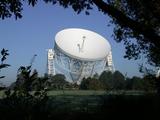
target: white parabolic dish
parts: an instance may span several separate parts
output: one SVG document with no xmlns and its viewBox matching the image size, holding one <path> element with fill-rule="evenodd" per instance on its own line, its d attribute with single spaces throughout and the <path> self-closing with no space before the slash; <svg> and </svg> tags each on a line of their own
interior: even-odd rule
<svg viewBox="0 0 160 120">
<path fill-rule="evenodd" d="M 92 31 L 83 29 L 75 28 L 68 28 L 70 29 L 65 29 L 61 31 L 56 34 L 55 39 L 56 46 L 57 46 L 60 51 L 69 56 L 77 59 L 90 61 L 101 60 L 105 58 L 109 53 L 111 49 L 111 47 L 109 43 L 105 38 L 98 34 Z"/>
</svg>

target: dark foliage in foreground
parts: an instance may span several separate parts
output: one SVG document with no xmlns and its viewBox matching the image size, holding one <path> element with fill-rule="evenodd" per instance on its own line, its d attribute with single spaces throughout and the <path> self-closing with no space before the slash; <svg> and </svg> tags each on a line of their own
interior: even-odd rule
<svg viewBox="0 0 160 120">
<path fill-rule="evenodd" d="M 155 94 L 144 93 L 137 95 L 128 95 L 122 92 L 119 94 L 113 95 L 115 94 L 99 95 L 84 95 L 78 96 L 74 95 L 65 95 L 65 94 L 57 96 L 48 97 L 43 85 L 39 87 L 38 91 L 34 91 L 34 92 L 30 89 L 32 85 L 30 81 L 37 80 L 37 76 L 36 72 L 31 72 L 31 65 L 26 67 L 20 67 L 18 74 L 19 81 L 17 87 L 15 87 L 14 91 L 6 90 L 5 96 L 0 99 L 0 112 L 1 120 L 8 120 L 12 119 L 19 120 L 76 120 L 88 119 L 97 120 L 103 120 L 115 118 L 117 117 L 122 118 L 127 118 L 128 115 L 135 119 L 138 118 L 145 118 L 152 117 L 152 119 L 159 117 L 158 114 L 160 110 L 160 96 Z M 90 77 L 91 82 L 90 82 L 88 87 L 92 88 L 96 85 L 100 86 L 103 84 L 97 84 L 98 82 L 95 77 L 92 81 Z M 146 84 L 151 88 L 150 84 Z M 134 89 L 138 89 L 135 87 L 134 85 Z M 61 76 L 61 75 L 57 77 L 59 78 Z M 148 78 L 146 76 L 146 81 Z M 122 78 L 121 74 L 119 74 Z M 117 77 L 117 72 L 116 75 Z M 111 84 L 114 85 L 116 84 Z"/>
<path fill-rule="evenodd" d="M 159 118 L 160 105 L 159 100 L 160 102 L 160 97 L 155 95 L 141 95 L 137 96 L 133 95 L 102 95 L 100 96 L 55 96 L 49 99 L 47 103 L 45 102 L 40 101 L 37 99 L 30 96 L 26 97 L 21 97 L 13 98 L 13 96 L 6 100 L 7 99 L 1 99 L 0 102 L 0 112 L 1 120 L 8 120 L 12 119 L 21 120 L 71 120 L 77 120 L 88 119 L 97 120 L 97 119 L 101 120 L 105 120 L 111 118 L 126 118 L 131 117 L 131 119 L 152 117 L 152 119 L 156 118 L 157 117 Z"/>
<path fill-rule="evenodd" d="M 16 85 L 12 91 L 9 89 L 4 92 L 4 98 L 3 96 L 0 100 L 0 119 L 3 120 L 8 120 L 12 119 L 21 120 L 28 120 L 45 119 L 48 114 L 49 108 L 47 105 L 48 97 L 46 92 L 44 88 L 42 87 L 40 87 L 39 91 L 31 91 L 31 84 L 37 77 L 37 72 L 33 72 L 32 74 L 32 62 L 31 65 L 25 67 L 23 66 L 20 67 L 18 71 Z"/>
<path fill-rule="evenodd" d="M 10 66 L 9 64 L 4 63 L 4 62 L 9 54 L 8 52 L 9 51 L 3 48 L 1 51 L 0 58 L 0 62 L 1 60 L 0 65 L 0 73 L 1 71 L 1 70 Z M 6 76 L 0 76 L 0 79 L 4 78 Z"/>
<path fill-rule="evenodd" d="M 50 109 L 46 108 L 47 104 L 47 98 L 48 98 L 44 93 L 44 91 L 39 92 L 35 92 L 33 95 L 30 93 L 23 91 L 16 91 L 12 92 L 9 90 L 7 90 L 5 94 L 7 96 L 0 100 L 0 112 L 1 120 L 15 120 L 13 119 L 20 120 L 32 120 L 41 119 L 45 119 L 48 113 L 46 112 Z"/>
</svg>

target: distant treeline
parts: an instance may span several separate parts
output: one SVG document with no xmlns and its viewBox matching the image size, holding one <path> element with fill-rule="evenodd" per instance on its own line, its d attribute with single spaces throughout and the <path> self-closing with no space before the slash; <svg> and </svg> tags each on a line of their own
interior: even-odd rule
<svg viewBox="0 0 160 120">
<path fill-rule="evenodd" d="M 80 84 L 79 85 L 75 83 L 71 83 L 67 81 L 64 75 L 60 74 L 59 74 L 52 76 L 48 76 L 46 73 L 43 77 L 39 77 L 38 75 L 38 73 L 35 69 L 31 74 L 29 79 L 27 80 L 25 80 L 26 76 L 24 76 L 24 73 L 20 72 L 17 76 L 17 81 L 10 86 L 11 89 L 15 89 L 24 88 L 25 85 L 29 90 L 39 90 L 43 88 L 44 88 L 47 90 L 59 90 L 72 89 L 91 90 L 130 90 L 149 91 L 156 91 L 157 89 L 157 79 L 155 76 L 151 75 L 147 75 L 141 78 L 136 76 L 132 77 L 133 78 L 125 77 L 121 72 L 117 71 L 113 72 L 113 73 L 109 71 L 104 71 L 101 75 L 95 74 L 93 77 L 85 78 L 82 79 Z"/>
<path fill-rule="evenodd" d="M 160 82 L 159 78 L 156 78 L 155 75 L 151 74 L 144 75 L 142 78 L 140 77 L 135 76 L 131 78 L 125 76 L 119 71 L 112 72 L 108 71 L 104 71 L 101 75 L 96 74 L 92 77 L 87 78 L 83 78 L 80 83 L 81 84 L 72 83 L 68 82 L 63 74 L 58 74 L 54 76 L 51 76 L 46 74 L 40 78 L 36 69 L 32 71 L 32 65 L 33 61 L 32 60 L 31 65 L 27 66 L 22 66 L 18 69 L 16 82 L 15 82 L 8 88 L 14 90 L 24 89 L 28 91 L 34 91 L 41 90 L 44 88 L 47 90 L 57 90 L 72 89 L 91 90 L 130 90 L 149 91 L 156 91 L 160 92 Z M 9 55 L 8 50 L 2 49 L 1 52 L 1 57 L 0 70 L 6 68 L 10 66 L 9 64 L 5 64 L 4 61 L 5 61 L 7 56 Z M 0 89 L 5 89 L 4 85 L 0 85 Z M 0 78 L 4 78 L 6 76 L 0 76 Z"/>
<path fill-rule="evenodd" d="M 80 85 L 80 89 L 92 89 L 97 90 L 101 89 L 106 90 L 138 90 L 151 91 L 155 91 L 157 87 L 156 86 L 156 77 L 152 75 L 145 75 L 145 76 L 141 78 L 142 77 L 133 76 L 132 78 L 126 77 L 120 72 L 118 71 L 116 71 L 113 73 L 109 71 L 105 71 L 99 76 L 95 75 L 94 77 L 90 78 L 84 78 L 81 83 Z"/>
</svg>

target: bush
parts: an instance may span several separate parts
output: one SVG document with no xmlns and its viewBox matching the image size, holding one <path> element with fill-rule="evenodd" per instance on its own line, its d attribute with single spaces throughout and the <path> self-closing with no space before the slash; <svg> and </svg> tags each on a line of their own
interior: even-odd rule
<svg viewBox="0 0 160 120">
<path fill-rule="evenodd" d="M 5 92 L 5 96 L 4 98 L 0 100 L 0 115 L 2 120 L 9 120 L 13 119 L 20 120 L 31 120 L 42 119 L 46 119 L 47 116 L 49 112 L 49 107 L 48 109 L 47 104 L 48 98 L 45 91 L 41 91 L 33 93 L 28 92 L 19 90 L 13 91 L 8 90 L 6 91 Z"/>
</svg>

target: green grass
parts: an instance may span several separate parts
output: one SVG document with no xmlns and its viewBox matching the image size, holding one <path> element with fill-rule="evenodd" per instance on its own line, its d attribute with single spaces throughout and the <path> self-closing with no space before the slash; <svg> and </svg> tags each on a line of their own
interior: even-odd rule
<svg viewBox="0 0 160 120">
<path fill-rule="evenodd" d="M 100 120 L 104 120 L 118 116 L 119 114 L 124 115 L 129 116 L 135 117 L 136 120 L 139 116 L 143 117 L 146 116 L 146 118 L 155 116 L 156 113 L 159 117 L 159 115 L 160 105 L 159 100 L 160 102 L 160 97 L 153 94 L 144 94 L 144 92 L 140 91 L 108 91 L 82 90 L 51 90 L 53 91 L 48 91 L 49 98 L 45 104 L 45 106 L 44 107 L 42 103 L 38 104 L 39 111 L 37 113 L 37 106 L 36 109 L 32 106 L 28 108 L 30 104 L 30 100 L 28 104 L 27 102 L 27 107 L 23 105 L 26 105 L 23 101 L 19 103 L 16 99 L 15 102 L 11 102 L 12 98 L 11 101 L 7 103 L 7 101 L 3 102 L 4 101 L 0 100 L 0 114 L 5 118 L 5 114 L 9 118 L 4 120 L 9 120 L 13 118 L 12 116 L 19 117 L 20 113 L 21 113 L 23 120 L 27 116 L 31 117 L 29 116 L 36 117 L 33 115 L 37 115 L 37 120 L 39 116 L 40 115 L 44 116 L 43 120 L 52 120 L 50 119 L 57 120 L 79 120 L 90 119 L 95 120 L 99 119 Z M 28 112 L 28 114 L 26 114 L 26 108 L 27 110 L 28 111 L 33 110 L 32 112 Z M 0 91 L 1 98 L 3 95 L 3 91 Z M 2 109 L 3 106 L 6 109 Z M 22 120 L 22 119 L 16 119 L 18 120 Z M 12 105 L 12 110 L 11 108 Z"/>
<path fill-rule="evenodd" d="M 122 94 L 127 95 L 142 95 L 146 92 L 142 91 L 125 91 L 121 90 L 117 91 L 112 91 L 96 90 L 50 90 L 52 91 L 47 91 L 48 96 L 51 96 L 49 97 L 54 96 L 96 96 L 111 95 L 118 95 Z M 4 91 L 2 91 L 4 90 L 0 91 L 0 97 L 1 99 L 4 95 Z"/>
<path fill-rule="evenodd" d="M 1 99 L 4 95 L 4 91 L 2 89 L 0 92 L 0 97 Z"/>
<path fill-rule="evenodd" d="M 106 91 L 102 91 L 88 90 L 55 90 L 51 91 L 48 91 L 48 95 L 50 96 L 63 95 L 68 95 L 77 96 L 81 96 L 90 95 L 88 96 L 93 95 L 102 95 L 106 94 Z"/>
</svg>

